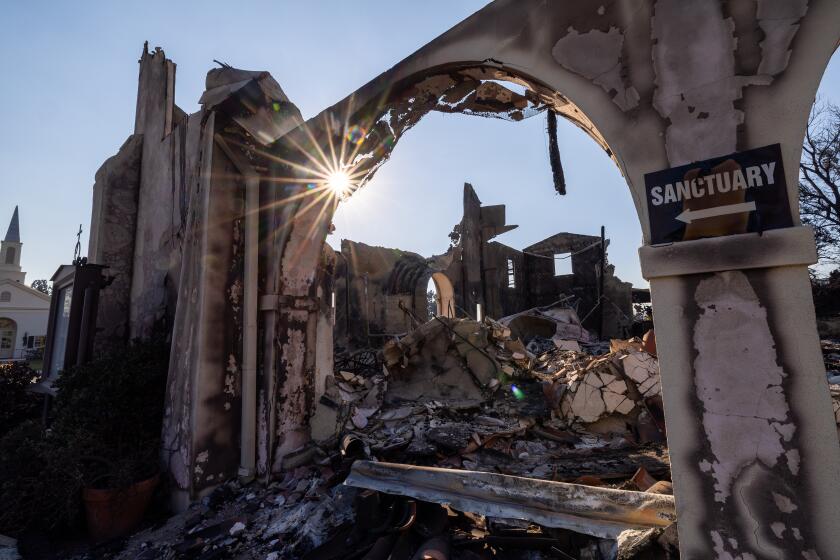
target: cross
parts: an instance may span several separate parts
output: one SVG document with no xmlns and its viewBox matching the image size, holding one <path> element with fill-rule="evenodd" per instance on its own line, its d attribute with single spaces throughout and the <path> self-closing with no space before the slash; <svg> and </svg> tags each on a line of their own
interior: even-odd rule
<svg viewBox="0 0 840 560">
<path fill-rule="evenodd" d="M 79 229 L 77 233 L 77 242 L 75 246 L 74 255 L 74 262 L 78 261 L 80 257 L 81 249 L 81 245 L 80 241 L 82 233 L 83 233 L 82 224 L 80 224 Z"/>
</svg>

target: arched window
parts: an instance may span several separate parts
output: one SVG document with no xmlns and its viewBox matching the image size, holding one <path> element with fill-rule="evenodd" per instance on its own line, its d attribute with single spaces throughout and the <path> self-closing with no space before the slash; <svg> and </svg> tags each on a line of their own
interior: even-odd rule
<svg viewBox="0 0 840 560">
<path fill-rule="evenodd" d="M 8 247 L 6 251 L 5 260 L 5 264 L 14 264 L 15 262 L 16 255 L 16 251 L 14 247 Z"/>
<path fill-rule="evenodd" d="M 11 300 L 11 292 L 7 291 L 2 291 L 4 292 L 0 292 L 0 303 L 10 302 Z"/>
</svg>

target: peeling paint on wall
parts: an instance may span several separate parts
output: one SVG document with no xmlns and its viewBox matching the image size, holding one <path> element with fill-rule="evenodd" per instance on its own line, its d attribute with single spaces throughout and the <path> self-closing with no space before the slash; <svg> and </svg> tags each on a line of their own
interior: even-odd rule
<svg viewBox="0 0 840 560">
<path fill-rule="evenodd" d="M 666 132 L 666 148 L 670 165 L 677 166 L 706 157 L 710 154 L 727 154 L 736 151 L 736 130 L 742 119 L 741 113 L 735 109 L 734 101 L 740 97 L 740 80 L 736 79 L 734 68 L 734 52 L 736 45 L 733 21 L 725 19 L 718 2 L 685 2 L 681 0 L 658 0 L 655 4 L 655 14 L 653 20 L 653 57 L 657 86 L 654 96 L 654 108 L 670 123 Z"/>
<path fill-rule="evenodd" d="M 590 80 L 609 93 L 613 94 L 612 100 L 623 111 L 627 111 L 638 106 L 640 97 L 635 88 L 626 84 L 624 78 L 626 71 L 623 67 L 621 61 L 624 38 L 623 34 L 617 27 L 611 27 L 608 32 L 594 30 L 582 33 L 570 27 L 567 35 L 557 41 L 552 51 L 553 58 L 565 68 Z"/>
<path fill-rule="evenodd" d="M 696 395 L 701 407 L 703 428 L 707 442 L 707 451 L 698 462 L 700 471 L 709 474 L 719 520 L 738 518 L 744 526 L 733 526 L 719 521 L 711 524 L 709 534 L 719 558 L 750 558 L 749 553 L 764 558 L 789 558 L 784 554 L 793 550 L 784 535 L 787 529 L 801 535 L 807 530 L 797 512 L 806 508 L 804 496 L 796 492 L 789 482 L 799 471 L 799 451 L 797 447 L 797 428 L 791 417 L 784 386 L 788 377 L 775 351 L 776 343 L 771 332 L 766 311 L 743 272 L 725 272 L 715 274 L 700 282 L 694 295 L 700 314 L 694 329 Z M 773 488 L 772 502 L 767 493 L 768 488 Z"/>
<path fill-rule="evenodd" d="M 807 14 L 808 0 L 758 0 L 757 18 L 758 24 L 764 35 L 764 39 L 760 42 L 762 54 L 762 60 L 757 73 L 774 76 L 782 72 L 787 67 L 790 56 L 789 48 L 799 28 L 799 21 Z"/>
</svg>

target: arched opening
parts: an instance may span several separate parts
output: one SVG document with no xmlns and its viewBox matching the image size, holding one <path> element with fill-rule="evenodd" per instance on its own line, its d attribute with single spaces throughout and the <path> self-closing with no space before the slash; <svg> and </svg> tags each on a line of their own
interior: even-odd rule
<svg viewBox="0 0 840 560">
<path fill-rule="evenodd" d="M 426 307 L 429 318 L 437 315 L 439 311 L 439 298 L 436 284 L 431 277 L 430 277 L 427 283 L 426 300 Z"/>
<path fill-rule="evenodd" d="M 0 318 L 0 359 L 10 359 L 14 357 L 17 337 L 17 323 L 13 320 L 9 318 Z"/>
<path fill-rule="evenodd" d="M 617 158 L 592 120 L 570 98 L 524 73 L 489 64 L 471 62 L 450 64 L 412 73 L 397 81 L 392 75 L 378 80 L 279 139 L 265 154 L 248 150 L 252 164 L 272 170 L 274 177 L 260 205 L 266 209 L 267 223 L 288 223 L 279 236 L 282 249 L 276 257 L 283 266 L 269 267 L 265 282 L 266 292 L 273 292 L 278 285 L 297 298 L 311 298 L 322 283 L 325 270 L 317 266 L 339 201 L 354 198 L 388 160 L 398 141 L 425 116 L 433 112 L 483 116 L 507 121 L 518 122 L 549 111 L 568 120 L 582 130 L 624 173 L 624 162 Z M 505 317 L 505 304 L 518 303 L 512 314 L 524 307 L 509 296 L 486 300 L 481 285 L 481 278 L 491 267 L 495 278 L 502 279 L 506 290 L 523 289 L 528 283 L 523 281 L 526 264 L 518 261 L 509 277 L 504 259 L 495 268 L 482 263 L 481 248 L 489 239 L 507 231 L 503 211 L 483 205 L 470 185 L 464 185 L 464 211 L 460 234 L 465 238 L 459 250 L 471 249 L 475 258 L 458 281 L 448 274 L 455 294 L 455 315 L 465 318 Z M 394 259 L 397 249 L 386 249 L 381 257 L 403 263 L 392 275 L 383 274 L 385 293 L 398 300 L 409 283 L 420 293 L 422 308 L 425 315 L 428 276 L 425 283 L 405 282 L 427 268 L 409 256 Z M 278 411 L 278 433 L 285 434 L 275 450 L 260 451 L 264 457 L 279 456 L 302 445 L 308 437 L 308 421 L 291 408 Z M 280 361 L 266 338 L 265 368 L 299 380 L 281 389 L 278 398 L 292 407 L 294 398 L 281 396 L 300 383 L 313 387 L 317 383 L 306 373 L 315 369 L 304 355 L 293 363 Z M 371 306 L 372 271 L 365 274 L 352 274 L 350 285 L 357 283 L 364 309 L 373 309 L 387 328 L 409 316 L 400 306 Z M 279 307 L 265 318 L 280 331 L 301 329 L 301 314 Z M 402 331 L 385 328 L 369 328 L 364 318 L 355 325 L 365 329 L 365 340 L 378 336 L 381 344 Z M 562 170 L 554 168 L 542 190 L 565 194 Z M 348 254 L 338 259 L 338 267 L 355 265 L 361 260 Z M 347 176 L 340 191 L 332 187 L 337 173 Z M 444 291 L 443 307 L 449 308 L 448 287 L 437 286 L 439 294 Z M 290 340 L 313 340 L 303 331 L 290 336 Z M 258 470 L 279 468 L 276 462 L 259 466 Z M 351 308 L 346 316 L 352 326 L 355 318 Z M 542 166 L 549 167 L 544 146 Z M 542 296 L 549 298 L 555 291 L 552 287 Z M 635 193 L 632 198 L 636 210 L 639 206 Z M 607 111 L 616 109 L 606 99 Z M 313 364 L 324 360 L 313 355 Z M 266 238 L 277 234 L 265 230 Z M 415 316 L 407 321 L 420 324 Z M 556 300 L 537 302 L 543 306 Z M 275 425 L 269 414 L 266 423 Z"/>
<path fill-rule="evenodd" d="M 416 231 L 410 227 L 382 228 L 380 215 L 405 212 L 412 217 L 429 214 L 418 210 L 409 200 L 399 200 L 391 192 L 401 187 L 402 177 L 389 172 L 389 166 L 380 171 L 406 132 L 424 119 L 419 131 L 427 128 L 425 121 L 436 123 L 444 119 L 459 118 L 465 123 L 477 121 L 463 116 L 481 116 L 512 123 L 494 126 L 493 134 L 503 134 L 499 145 L 504 145 L 505 132 L 497 129 L 515 125 L 527 119 L 529 130 L 540 142 L 533 151 L 540 155 L 530 164 L 545 170 L 539 180 L 518 184 L 515 176 L 506 179 L 516 187 L 498 193 L 492 202 L 507 202 L 513 193 L 520 190 L 525 199 L 543 200 L 552 197 L 552 207 L 562 212 L 555 189 L 561 190 L 556 178 L 556 169 L 550 169 L 545 137 L 545 120 L 534 117 L 547 111 L 554 112 L 572 122 L 583 134 L 576 136 L 577 141 L 585 135 L 594 140 L 602 158 L 605 153 L 616 164 L 615 156 L 594 124 L 571 100 L 543 85 L 539 81 L 491 66 L 452 65 L 452 69 L 443 73 L 438 69 L 432 74 L 419 73 L 401 82 L 400 87 L 386 91 L 384 99 L 372 97 L 368 103 L 362 103 L 364 96 L 360 94 L 308 121 L 299 137 L 289 141 L 291 155 L 304 149 L 308 160 L 299 162 L 298 172 L 305 175 L 314 168 L 342 168 L 352 180 L 331 210 L 338 208 L 338 219 L 346 208 L 368 212 L 365 227 L 369 235 L 380 235 L 375 239 L 362 239 L 365 243 L 397 249 L 417 251 L 417 247 L 393 244 L 395 236 L 404 238 L 407 231 Z M 523 310 L 527 300 L 522 294 L 528 292 L 527 267 L 520 251 L 509 255 L 498 255 L 498 264 L 477 264 L 479 268 L 492 269 L 506 289 L 502 295 L 487 294 L 454 278 L 444 290 L 437 286 L 417 285 L 418 294 L 413 310 L 422 316 L 427 316 L 427 294 L 432 290 L 438 298 L 443 291 L 447 293 L 443 308 L 449 316 L 477 316 L 480 307 L 481 314 L 497 318 Z M 638 272 L 638 262 L 635 257 L 640 235 L 633 205 L 625 205 L 621 208 L 632 216 L 633 232 L 620 238 L 627 241 L 626 251 L 633 269 Z M 379 200 L 390 199 L 388 205 L 373 202 L 367 189 L 374 188 L 375 176 L 385 175 L 391 184 L 386 188 L 377 187 Z M 586 243 L 591 245 L 602 223 L 593 220 L 577 231 L 593 237 Z M 557 290 L 551 289 L 546 291 L 534 305 L 548 304 L 558 300 L 551 295 Z M 426 176 L 436 164 L 433 160 L 426 166 L 410 171 L 412 175 Z M 574 196 L 600 197 L 595 189 L 576 189 Z M 598 294 L 593 293 L 582 312 L 588 313 L 598 300 Z M 508 231 L 517 226 L 506 226 L 503 218 L 493 236 Z M 628 308 L 624 313 L 626 322 L 632 321 L 632 309 L 629 305 L 630 291 L 627 287 Z M 629 331 L 629 324 L 614 330 L 609 335 L 621 336 Z M 532 235 L 531 239 L 519 241 L 519 247 L 523 249 L 540 238 Z M 493 178 L 477 186 L 476 190 L 495 187 Z M 336 236 L 345 237 L 342 223 L 336 222 Z M 462 177 L 470 178 L 472 168 L 465 164 Z M 612 192 L 609 199 L 601 204 L 615 206 L 615 198 Z M 524 162 L 509 160 L 509 168 L 514 169 Z M 421 253 L 431 260 L 436 251 L 427 250 Z M 605 158 L 593 166 L 611 167 Z M 624 179 L 613 171 L 614 179 L 623 186 Z M 397 333 L 394 329 L 378 329 L 382 334 Z M 457 284 L 450 298 L 448 289 L 453 283 Z M 581 211 L 574 213 L 576 217 L 593 214 Z M 500 204 L 485 210 L 504 210 Z M 324 178 L 326 191 L 330 192 L 328 178 Z M 519 223 L 534 222 L 533 218 L 527 217 Z M 594 324 L 599 316 L 593 315 L 589 323 Z M 312 180 L 319 179 L 316 173 L 307 176 Z M 380 260 L 384 262 L 391 257 L 386 253 Z M 382 230 L 392 232 L 384 238 L 381 234 Z M 554 221 L 543 215 L 542 220 L 548 223 Z M 593 290 L 598 289 L 592 281 L 587 280 Z M 394 302 L 394 315 L 399 313 Z M 505 157 L 501 151 L 495 158 Z M 480 253 L 482 241 L 477 241 Z M 354 261 L 344 254 L 344 260 Z M 384 311 L 385 304 L 376 310 Z M 613 305 L 608 312 L 616 312 Z M 436 237 L 444 238 L 441 231 Z M 530 208 L 540 204 L 536 201 Z M 521 203 L 520 208 L 529 206 Z"/>
<path fill-rule="evenodd" d="M 5 264 L 15 264 L 16 254 L 16 249 L 13 247 L 8 247 L 6 251 L 5 260 Z"/>
<path fill-rule="evenodd" d="M 431 275 L 427 284 L 430 304 L 428 308 L 431 315 L 454 318 L 456 316 L 455 311 L 455 302 L 454 289 L 452 283 L 446 275 L 440 272 L 436 272 Z"/>
<path fill-rule="evenodd" d="M 814 228 L 817 245 L 818 262 L 811 267 L 814 296 L 820 334 L 822 339 L 833 339 L 840 336 L 840 267 L 840 156 L 840 63 L 840 55 L 835 51 L 823 75 L 808 121 L 800 164 L 799 182 L 800 212 L 802 221 Z"/>
</svg>

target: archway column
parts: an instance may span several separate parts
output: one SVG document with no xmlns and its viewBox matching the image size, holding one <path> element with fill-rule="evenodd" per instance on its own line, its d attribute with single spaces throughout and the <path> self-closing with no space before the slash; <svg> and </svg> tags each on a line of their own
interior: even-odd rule
<svg viewBox="0 0 840 560">
<path fill-rule="evenodd" d="M 682 558 L 723 557 L 724 551 L 735 550 L 744 557 L 839 558 L 836 528 L 840 512 L 840 452 L 819 341 L 807 266 L 817 261 L 811 228 L 800 227 L 685 242 L 661 247 L 644 246 L 640 250 L 642 273 L 651 283 L 671 464 L 678 514 Z"/>
</svg>

